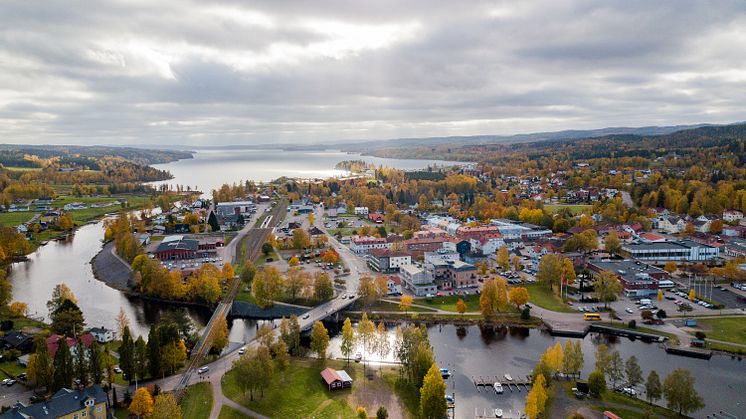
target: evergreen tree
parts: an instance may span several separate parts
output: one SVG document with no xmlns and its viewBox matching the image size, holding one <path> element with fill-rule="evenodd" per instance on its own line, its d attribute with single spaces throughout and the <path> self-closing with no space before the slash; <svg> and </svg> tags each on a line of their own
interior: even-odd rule
<svg viewBox="0 0 746 419">
<path fill-rule="evenodd" d="M 85 347 L 80 342 L 75 346 L 74 368 L 75 372 L 75 376 L 79 379 L 82 386 L 87 386 L 89 381 L 88 378 L 88 370 L 89 372 L 88 364 Z"/>
<path fill-rule="evenodd" d="M 151 327 L 148 337 L 147 347 L 148 357 L 148 367 L 151 377 L 155 378 L 161 376 L 162 367 L 161 356 L 161 351 L 159 335 L 156 327 Z"/>
<path fill-rule="evenodd" d="M 90 372 L 92 379 L 95 384 L 100 384 L 103 378 L 102 359 L 103 361 L 100 345 L 94 341 L 88 351 L 88 360 L 89 364 L 88 368 Z"/>
<path fill-rule="evenodd" d="M 72 357 L 66 342 L 63 338 L 59 343 L 54 359 L 54 369 L 52 389 L 55 392 L 63 388 L 68 388 L 72 387 L 72 381 L 74 373 L 73 368 L 73 362 Z"/>
<path fill-rule="evenodd" d="M 209 216 L 208 219 L 208 224 L 210 225 L 213 232 L 219 232 L 220 230 L 220 225 L 219 225 L 217 217 L 214 212 L 211 211 Z"/>
<path fill-rule="evenodd" d="M 124 379 L 128 381 L 133 381 L 135 370 L 134 350 L 134 346 L 128 325 L 126 326 L 123 333 L 122 342 L 119 348 L 119 365 L 123 373 Z"/>
<path fill-rule="evenodd" d="M 135 369 L 134 373 L 138 380 L 144 380 L 148 372 L 148 349 L 146 343 L 140 335 L 136 341 L 134 345 L 134 361 Z"/>
</svg>

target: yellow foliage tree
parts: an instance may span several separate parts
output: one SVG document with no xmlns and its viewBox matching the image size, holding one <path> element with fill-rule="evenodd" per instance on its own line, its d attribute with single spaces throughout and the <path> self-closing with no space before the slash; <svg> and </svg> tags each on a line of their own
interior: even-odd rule
<svg viewBox="0 0 746 419">
<path fill-rule="evenodd" d="M 292 267 L 298 266 L 299 264 L 300 263 L 298 258 L 294 256 L 289 260 L 288 264 Z"/>
<path fill-rule="evenodd" d="M 153 414 L 154 408 L 154 401 L 149 391 L 144 387 L 140 387 L 135 393 L 129 406 L 128 411 L 139 418 L 144 418 L 149 417 Z"/>
<path fill-rule="evenodd" d="M 524 287 L 514 287 L 509 290 L 509 299 L 511 303 L 515 304 L 518 309 L 521 305 L 526 304 L 529 300 L 529 295 L 528 290 Z"/>
<path fill-rule="evenodd" d="M 408 295 L 403 295 L 402 297 L 401 295 L 399 307 L 401 311 L 403 311 L 408 312 L 408 311 L 411 307 L 413 301 L 413 297 Z"/>
<path fill-rule="evenodd" d="M 9 305 L 9 312 L 12 318 L 18 318 L 25 317 L 28 311 L 28 306 L 25 302 L 15 301 Z"/>
<path fill-rule="evenodd" d="M 467 308 L 466 304 L 462 298 L 459 298 L 456 303 L 456 308 L 459 313 L 463 315 L 466 312 Z"/>
</svg>

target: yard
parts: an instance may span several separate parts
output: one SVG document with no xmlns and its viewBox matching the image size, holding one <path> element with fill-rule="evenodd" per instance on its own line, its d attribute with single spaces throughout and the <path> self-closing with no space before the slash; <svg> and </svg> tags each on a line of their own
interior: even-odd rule
<svg viewBox="0 0 746 419">
<path fill-rule="evenodd" d="M 221 409 L 218 419 L 243 419 L 250 418 L 250 416 L 245 415 L 237 410 L 225 405 Z"/>
<path fill-rule="evenodd" d="M 724 317 L 726 318 L 697 319 L 698 328 L 704 332 L 708 338 L 740 344 L 746 344 L 746 320 L 742 317 Z"/>
<path fill-rule="evenodd" d="M 374 411 L 380 405 L 385 405 L 390 412 L 402 409 L 386 381 L 379 378 L 377 374 L 373 375 L 373 379 L 366 380 L 363 376 L 361 364 L 352 364 L 348 365 L 343 361 L 328 360 L 322 365 L 318 360 L 292 359 L 291 363 L 286 371 L 277 375 L 261 397 L 261 393 L 255 390 L 254 401 L 250 401 L 249 392 L 243 393 L 237 385 L 235 371 L 228 372 L 223 378 L 223 391 L 225 396 L 259 413 L 272 417 L 305 417 L 326 418 L 353 417 L 355 408 L 360 405 L 365 405 L 369 412 Z M 331 392 L 321 382 L 320 371 L 327 367 L 346 370 L 354 380 L 353 388 Z"/>
<path fill-rule="evenodd" d="M 479 312 L 480 308 L 479 295 L 474 294 L 470 294 L 465 296 L 459 296 L 455 295 L 449 296 L 444 296 L 425 298 L 419 298 L 414 300 L 413 303 L 446 311 L 457 312 L 456 304 L 459 298 L 463 298 L 467 308 L 466 312 Z"/>
<path fill-rule="evenodd" d="M 184 419 L 199 419 L 209 417 L 212 406 L 213 400 L 212 390 L 209 383 L 200 383 L 188 387 L 180 403 L 182 414 Z"/>
<path fill-rule="evenodd" d="M 544 205 L 544 209 L 551 213 L 556 213 L 565 208 L 569 209 L 573 215 L 577 215 L 583 213 L 584 211 L 592 209 L 592 205 L 574 204 L 548 204 Z"/>
<path fill-rule="evenodd" d="M 523 285 L 528 291 L 529 295 L 529 301 L 537 306 L 541 307 L 548 310 L 560 312 L 576 312 L 551 290 L 549 288 L 546 284 L 536 283 Z"/>
</svg>

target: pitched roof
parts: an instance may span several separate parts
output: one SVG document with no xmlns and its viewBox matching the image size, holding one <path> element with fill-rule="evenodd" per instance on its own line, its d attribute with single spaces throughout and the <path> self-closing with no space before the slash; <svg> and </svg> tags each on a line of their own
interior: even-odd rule
<svg viewBox="0 0 746 419">
<path fill-rule="evenodd" d="M 336 381 L 342 381 L 342 379 L 339 375 L 334 369 L 330 368 L 327 368 L 320 372 L 322 378 L 326 383 L 328 385 L 333 383 Z"/>
<path fill-rule="evenodd" d="M 0 418 L 24 419 L 33 418 L 61 417 L 83 409 L 87 400 L 92 400 L 94 404 L 103 403 L 107 401 L 106 394 L 98 384 L 79 390 L 62 389 L 53 395 L 49 400 L 27 406 L 19 403 L 10 410 L 1 415 Z"/>
</svg>

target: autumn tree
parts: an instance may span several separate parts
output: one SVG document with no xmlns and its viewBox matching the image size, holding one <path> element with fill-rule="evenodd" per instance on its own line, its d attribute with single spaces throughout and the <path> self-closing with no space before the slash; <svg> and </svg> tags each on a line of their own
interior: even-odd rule
<svg viewBox="0 0 746 419">
<path fill-rule="evenodd" d="M 464 298 L 459 298 L 456 303 L 456 308 L 457 312 L 463 315 L 466 311 L 467 310 L 467 306 L 463 299 Z"/>
<path fill-rule="evenodd" d="M 340 350 L 342 354 L 346 359 L 349 364 L 349 358 L 354 348 L 355 342 L 354 330 L 350 320 L 347 316 L 344 321 L 342 329 L 342 342 L 341 340 Z"/>
<path fill-rule="evenodd" d="M 329 342 L 329 335 L 327 330 L 324 326 L 320 321 L 316 321 L 313 326 L 311 334 L 311 343 L 310 347 L 312 351 L 316 353 L 320 359 L 326 359 L 326 353 Z"/>
<path fill-rule="evenodd" d="M 602 271 L 596 278 L 594 282 L 594 290 L 598 299 L 604 302 L 605 307 L 608 307 L 608 302 L 615 301 L 617 297 L 622 291 L 622 285 L 615 274 L 607 271 Z"/>
<path fill-rule="evenodd" d="M 77 304 L 77 299 L 71 289 L 67 285 L 63 283 L 59 283 L 54 287 L 51 299 L 47 303 L 47 307 L 50 313 L 50 314 L 56 312 L 62 305 L 67 299 L 73 303 Z"/>
<path fill-rule="evenodd" d="M 516 308 L 520 309 L 520 306 L 526 304 L 529 300 L 529 295 L 528 290 L 524 287 L 514 287 L 509 289 L 509 298 L 510 302 L 516 305 Z"/>
<path fill-rule="evenodd" d="M 258 307 L 265 308 L 272 306 L 275 299 L 279 296 L 282 289 L 282 278 L 278 269 L 273 266 L 269 266 L 255 275 L 252 284 L 252 293 L 256 300 Z"/>
<path fill-rule="evenodd" d="M 14 318 L 20 318 L 25 317 L 28 311 L 28 306 L 25 302 L 15 301 L 10 304 L 8 308 L 10 316 Z"/>
<path fill-rule="evenodd" d="M 604 244 L 605 251 L 611 254 L 618 254 L 621 250 L 621 242 L 616 232 L 612 231 L 605 237 Z"/>
<path fill-rule="evenodd" d="M 508 296 L 506 284 L 504 280 L 500 278 L 497 278 L 485 281 L 480 298 L 480 306 L 482 313 L 485 318 L 490 318 L 507 306 L 508 300 Z"/>
<path fill-rule="evenodd" d="M 637 360 L 636 356 L 630 356 L 625 363 L 625 373 L 628 385 L 632 387 L 635 387 L 643 382 L 642 371 Z"/>
<path fill-rule="evenodd" d="M 526 414 L 530 419 L 535 419 L 544 412 L 547 398 L 546 380 L 543 375 L 539 374 L 531 388 L 527 396 L 525 408 Z"/>
<path fill-rule="evenodd" d="M 502 246 L 497 252 L 496 258 L 498 266 L 500 266 L 503 271 L 506 271 L 510 269 L 510 263 L 509 254 L 508 250 L 506 246 Z"/>
<path fill-rule="evenodd" d="M 211 347 L 212 351 L 219 353 L 228 345 L 229 332 L 226 317 L 220 316 L 216 321 L 214 328 L 211 333 L 212 333 L 212 343 Z"/>
<path fill-rule="evenodd" d="M 422 386 L 420 389 L 420 410 L 423 418 L 430 419 L 439 419 L 445 416 L 447 409 L 446 401 L 444 397 L 446 390 L 446 386 L 437 364 L 432 363 L 427 373 L 424 378 Z"/>
<path fill-rule="evenodd" d="M 153 412 L 151 418 L 154 419 L 182 419 L 182 414 L 181 409 L 172 393 L 161 393 L 154 397 L 154 401 Z"/>
<path fill-rule="evenodd" d="M 150 418 L 154 411 L 154 401 L 149 391 L 144 387 L 140 387 L 135 393 L 129 406 L 128 411 L 139 418 Z"/>
<path fill-rule="evenodd" d="M 670 373 L 663 382 L 663 393 L 666 399 L 668 408 L 678 412 L 680 415 L 692 412 L 700 409 L 705 406 L 702 399 L 695 389 L 695 379 L 687 369 L 681 368 L 677 368 Z"/>
<path fill-rule="evenodd" d="M 408 295 L 404 295 L 400 297 L 400 301 L 399 306 L 400 311 L 408 312 L 408 310 L 412 307 L 413 297 Z"/>
<path fill-rule="evenodd" d="M 313 288 L 314 298 L 318 301 L 327 301 L 333 299 L 334 293 L 333 284 L 328 274 L 320 272 L 314 275 Z"/>
<path fill-rule="evenodd" d="M 667 261 L 664 266 L 664 270 L 670 274 L 674 273 L 677 269 L 677 265 L 676 262 L 672 261 Z"/>
<path fill-rule="evenodd" d="M 662 387 L 659 376 L 656 371 L 652 370 L 648 375 L 647 379 L 645 383 L 646 398 L 650 404 L 654 403 L 661 398 L 662 394 Z"/>
</svg>

